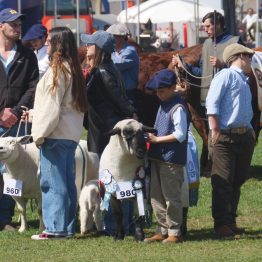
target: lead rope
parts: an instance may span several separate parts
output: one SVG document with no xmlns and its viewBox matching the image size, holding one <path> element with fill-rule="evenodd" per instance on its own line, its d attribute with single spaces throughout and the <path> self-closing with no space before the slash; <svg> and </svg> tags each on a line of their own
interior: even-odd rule
<svg viewBox="0 0 262 262">
<path fill-rule="evenodd" d="M 18 136 L 20 131 L 21 125 L 22 121 L 23 123 L 22 119 L 20 119 L 19 124 L 17 131 L 16 138 L 16 144 L 17 142 Z M 25 135 L 27 135 L 28 130 L 27 125 L 28 127 L 28 121 L 26 117 L 25 122 Z M 25 106 L 21 106 L 21 108 L 25 110 L 27 112 L 29 110 L 28 107 Z M 26 149 L 26 143 L 25 145 L 25 151 Z"/>
<path fill-rule="evenodd" d="M 192 77 L 198 79 L 203 79 L 212 78 L 213 74 L 207 75 L 208 76 L 203 76 L 199 77 L 192 74 L 187 70 L 180 58 L 178 54 L 176 54 L 177 58 L 182 62 L 181 65 L 181 66 L 186 73 Z"/>
</svg>

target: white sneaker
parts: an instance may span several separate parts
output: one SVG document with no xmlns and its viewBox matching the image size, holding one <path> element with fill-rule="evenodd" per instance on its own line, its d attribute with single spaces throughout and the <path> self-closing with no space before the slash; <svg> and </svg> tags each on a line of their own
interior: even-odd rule
<svg viewBox="0 0 262 262">
<path fill-rule="evenodd" d="M 44 233 L 40 233 L 42 234 L 32 235 L 31 238 L 33 240 L 59 240 L 66 239 L 69 237 L 65 235 L 52 235 Z"/>
</svg>

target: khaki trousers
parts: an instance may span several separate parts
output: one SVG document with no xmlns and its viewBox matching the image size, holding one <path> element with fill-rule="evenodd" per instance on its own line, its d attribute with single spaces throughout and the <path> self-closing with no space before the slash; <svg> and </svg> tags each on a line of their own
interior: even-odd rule
<svg viewBox="0 0 262 262">
<path fill-rule="evenodd" d="M 183 182 L 184 177 L 183 172 L 183 166 L 167 163 L 152 160 L 151 165 L 151 202 L 155 216 L 156 216 L 158 226 L 157 229 L 157 233 L 159 233 L 178 236 L 180 235 L 180 228 L 182 221 L 182 211 L 181 190 Z"/>
</svg>

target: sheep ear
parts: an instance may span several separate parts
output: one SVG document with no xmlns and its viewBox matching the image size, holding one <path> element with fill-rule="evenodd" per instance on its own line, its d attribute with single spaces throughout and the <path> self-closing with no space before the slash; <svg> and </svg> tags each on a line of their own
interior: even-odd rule
<svg viewBox="0 0 262 262">
<path fill-rule="evenodd" d="M 17 142 L 21 144 L 25 144 L 29 142 L 32 137 L 31 135 L 24 135 L 26 136 L 19 137 L 17 138 Z"/>
<path fill-rule="evenodd" d="M 150 127 L 143 125 L 142 128 L 143 131 L 146 132 L 153 133 L 157 133 L 157 130 L 151 127 Z"/>
<path fill-rule="evenodd" d="M 121 129 L 119 128 L 115 128 L 105 133 L 105 135 L 107 135 L 111 136 L 116 135 L 116 134 L 121 135 Z"/>
</svg>

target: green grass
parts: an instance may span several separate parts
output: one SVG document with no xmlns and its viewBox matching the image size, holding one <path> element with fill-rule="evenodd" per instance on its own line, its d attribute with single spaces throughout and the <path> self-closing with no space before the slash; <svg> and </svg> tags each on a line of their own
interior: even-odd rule
<svg viewBox="0 0 262 262">
<path fill-rule="evenodd" d="M 201 178 L 200 191 L 200 199 L 197 207 L 190 208 L 188 224 L 189 231 L 187 241 L 181 244 L 175 245 L 164 245 L 160 243 L 153 244 L 137 243 L 130 237 L 126 237 L 124 241 L 118 242 L 114 242 L 111 237 L 97 237 L 94 235 L 81 237 L 78 233 L 74 239 L 58 241 L 30 241 L 30 235 L 37 233 L 37 217 L 36 212 L 28 210 L 28 217 L 30 229 L 26 234 L 0 232 L 0 262 L 27 261 L 124 261 L 262 261 L 262 149 L 262 138 L 260 135 L 260 140 L 255 150 L 249 179 L 242 188 L 242 193 L 239 208 L 238 224 L 246 228 L 248 232 L 238 239 L 232 239 L 222 240 L 215 237 L 212 230 L 210 180 L 206 178 Z M 154 227 L 146 230 L 147 235 L 154 233 Z"/>
</svg>

